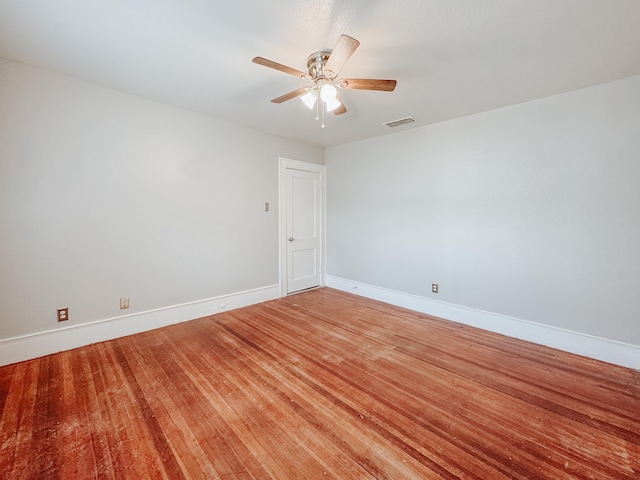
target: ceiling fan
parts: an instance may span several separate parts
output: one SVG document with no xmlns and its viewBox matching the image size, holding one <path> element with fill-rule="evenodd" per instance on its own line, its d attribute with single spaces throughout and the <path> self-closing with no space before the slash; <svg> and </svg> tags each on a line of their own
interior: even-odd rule
<svg viewBox="0 0 640 480">
<path fill-rule="evenodd" d="M 338 89 L 351 89 L 385 91 L 393 91 L 396 86 L 397 80 L 338 78 L 338 75 L 348 60 L 361 43 L 357 40 L 343 33 L 339 38 L 333 50 L 324 50 L 309 54 L 307 62 L 308 74 L 262 57 L 255 57 L 252 61 L 257 64 L 272 68 L 308 81 L 313 81 L 313 85 L 303 87 L 271 100 L 274 103 L 282 103 L 288 100 L 301 96 L 304 103 L 310 108 L 316 107 L 316 120 L 320 118 L 320 110 L 323 118 L 322 126 L 324 129 L 324 110 L 332 111 L 336 116 L 347 112 L 346 108 L 338 96 Z"/>
</svg>

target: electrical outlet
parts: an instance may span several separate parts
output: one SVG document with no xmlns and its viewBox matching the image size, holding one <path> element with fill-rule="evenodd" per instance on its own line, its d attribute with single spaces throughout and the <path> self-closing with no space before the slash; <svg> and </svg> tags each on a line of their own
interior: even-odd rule
<svg viewBox="0 0 640 480">
<path fill-rule="evenodd" d="M 67 321 L 69 318 L 69 311 L 68 307 L 65 307 L 57 309 L 57 320 L 58 322 Z"/>
<path fill-rule="evenodd" d="M 265 202 L 264 205 L 264 210 L 265 212 L 269 212 L 270 210 L 270 206 L 269 202 Z"/>
<path fill-rule="evenodd" d="M 129 307 L 129 298 L 127 297 L 122 297 L 120 300 L 120 309 L 128 309 Z"/>
<path fill-rule="evenodd" d="M 439 287 L 437 283 L 432 283 L 432 293 L 433 293 L 437 294 L 439 291 Z"/>
</svg>

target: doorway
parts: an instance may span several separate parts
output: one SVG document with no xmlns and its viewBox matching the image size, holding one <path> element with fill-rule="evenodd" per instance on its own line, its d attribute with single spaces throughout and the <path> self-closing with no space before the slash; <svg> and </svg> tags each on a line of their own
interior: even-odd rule
<svg viewBox="0 0 640 480">
<path fill-rule="evenodd" d="M 280 258 L 281 262 L 280 271 L 281 296 L 323 285 L 324 237 L 324 184 L 325 166 L 282 158 L 280 158 Z"/>
</svg>

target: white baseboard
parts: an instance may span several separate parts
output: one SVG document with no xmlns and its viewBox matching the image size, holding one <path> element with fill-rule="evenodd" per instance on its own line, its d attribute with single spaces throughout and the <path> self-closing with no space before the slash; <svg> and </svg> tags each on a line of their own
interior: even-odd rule
<svg viewBox="0 0 640 480">
<path fill-rule="evenodd" d="M 430 315 L 516 338 L 619 365 L 640 370 L 640 346 L 625 343 L 528 321 L 511 317 L 429 299 L 422 297 L 327 275 L 325 276 L 326 286 Z"/>
<path fill-rule="evenodd" d="M 280 297 L 280 285 L 275 285 L 256 289 L 148 311 L 77 325 L 0 340 L 0 365 L 6 365 L 88 345 L 170 325 L 274 299 Z"/>
</svg>

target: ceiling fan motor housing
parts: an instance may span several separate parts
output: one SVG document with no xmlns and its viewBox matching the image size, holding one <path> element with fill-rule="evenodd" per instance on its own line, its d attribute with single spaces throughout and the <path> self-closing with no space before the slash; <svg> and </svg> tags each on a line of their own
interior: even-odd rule
<svg viewBox="0 0 640 480">
<path fill-rule="evenodd" d="M 308 56 L 307 64 L 308 70 L 310 75 L 314 81 L 325 78 L 329 79 L 333 78 L 333 72 L 325 72 L 324 68 L 329 58 L 331 51 L 320 51 L 312 54 Z"/>
</svg>

